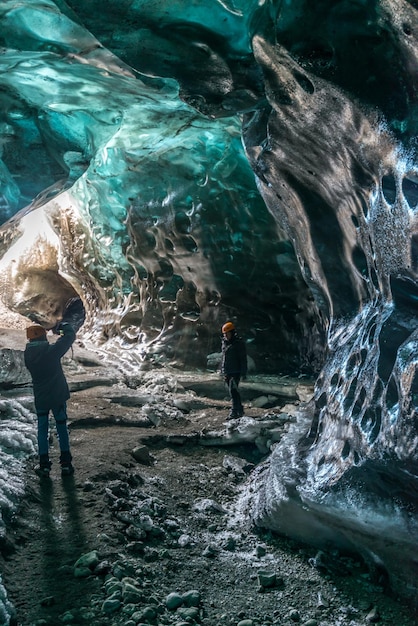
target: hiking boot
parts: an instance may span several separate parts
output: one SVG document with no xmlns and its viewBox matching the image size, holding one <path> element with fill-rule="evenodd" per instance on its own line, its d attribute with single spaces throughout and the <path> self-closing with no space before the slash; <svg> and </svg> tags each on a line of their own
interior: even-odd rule
<svg viewBox="0 0 418 626">
<path fill-rule="evenodd" d="M 71 451 L 61 451 L 60 457 L 61 473 L 62 476 L 69 476 L 74 474 L 74 468 L 72 464 L 72 456 L 70 452 Z"/>
<path fill-rule="evenodd" d="M 50 474 L 50 467 L 42 466 L 35 468 L 35 472 L 39 477 L 44 478 L 49 478 Z"/>
<path fill-rule="evenodd" d="M 228 419 L 235 419 L 239 417 L 239 413 L 234 410 L 231 410 L 229 413 L 227 420 Z"/>
<path fill-rule="evenodd" d="M 74 468 L 72 464 L 70 462 L 69 464 L 61 465 L 61 475 L 64 476 L 70 476 L 74 474 Z"/>
<path fill-rule="evenodd" d="M 43 477 L 49 477 L 50 472 L 52 464 L 49 458 L 48 454 L 42 454 L 39 458 L 39 467 L 35 469 L 35 472 L 38 476 Z"/>
</svg>

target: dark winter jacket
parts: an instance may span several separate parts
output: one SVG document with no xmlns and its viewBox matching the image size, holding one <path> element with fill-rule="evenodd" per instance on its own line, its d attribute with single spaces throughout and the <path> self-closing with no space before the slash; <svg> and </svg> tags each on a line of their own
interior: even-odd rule
<svg viewBox="0 0 418 626">
<path fill-rule="evenodd" d="M 32 377 L 35 406 L 37 412 L 44 411 L 57 408 L 69 399 L 70 395 L 68 385 L 61 364 L 61 359 L 73 343 L 76 336 L 72 327 L 68 324 L 62 324 L 62 334 L 54 344 L 50 344 L 46 339 L 29 341 L 26 345 L 24 356 L 25 364 L 29 371 Z"/>
<path fill-rule="evenodd" d="M 234 335 L 229 342 L 225 337 L 222 342 L 222 352 L 221 371 L 223 375 L 227 376 L 235 374 L 245 378 L 247 371 L 247 358 L 245 341 L 236 335 Z"/>
</svg>

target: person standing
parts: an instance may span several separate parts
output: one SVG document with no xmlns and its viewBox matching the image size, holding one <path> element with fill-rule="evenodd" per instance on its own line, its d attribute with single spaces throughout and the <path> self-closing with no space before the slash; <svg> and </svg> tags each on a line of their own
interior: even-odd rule
<svg viewBox="0 0 418 626">
<path fill-rule="evenodd" d="M 60 458 L 61 472 L 64 477 L 74 473 L 67 424 L 67 418 L 66 403 L 70 396 L 69 388 L 62 368 L 61 359 L 74 342 L 76 335 L 72 326 L 68 323 L 60 323 L 53 331 L 60 335 L 56 342 L 51 344 L 48 341 L 46 331 L 42 326 L 37 324 L 30 326 L 25 330 L 28 341 L 25 348 L 24 357 L 25 364 L 32 377 L 35 407 L 37 418 L 37 431 L 39 466 L 36 471 L 38 475 L 48 477 L 52 466 L 49 456 L 49 441 L 48 437 L 49 423 L 49 414 L 51 410 L 55 420 L 60 449 Z"/>
<path fill-rule="evenodd" d="M 222 341 L 222 349 L 221 372 L 228 387 L 230 397 L 232 402 L 232 406 L 229 415 L 230 419 L 237 418 L 244 415 L 244 409 L 241 401 L 241 397 L 238 389 L 240 380 L 245 378 L 247 373 L 247 360 L 246 345 L 242 338 L 238 336 L 235 326 L 232 322 L 228 321 L 222 327 L 223 338 Z"/>
</svg>

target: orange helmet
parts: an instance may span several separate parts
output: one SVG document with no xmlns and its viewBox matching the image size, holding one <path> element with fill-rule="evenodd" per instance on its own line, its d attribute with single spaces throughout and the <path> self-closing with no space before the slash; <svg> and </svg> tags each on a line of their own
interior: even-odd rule
<svg viewBox="0 0 418 626">
<path fill-rule="evenodd" d="M 45 328 L 40 325 L 33 325 L 28 327 L 27 326 L 26 333 L 27 339 L 30 340 L 46 337 L 46 332 Z"/>
<path fill-rule="evenodd" d="M 231 322 L 226 322 L 222 327 L 222 333 L 225 333 L 236 330 L 235 329 L 235 327 L 233 323 Z"/>
</svg>

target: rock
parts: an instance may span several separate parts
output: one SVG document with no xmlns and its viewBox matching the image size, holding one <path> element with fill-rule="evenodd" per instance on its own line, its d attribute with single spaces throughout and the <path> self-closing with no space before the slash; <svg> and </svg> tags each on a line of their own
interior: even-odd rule
<svg viewBox="0 0 418 626">
<path fill-rule="evenodd" d="M 199 609 L 196 607 L 186 607 L 182 608 L 180 607 L 177 611 L 178 615 L 183 619 L 189 623 L 193 621 L 194 620 L 198 620 L 199 616 Z"/>
<path fill-rule="evenodd" d="M 60 621 L 65 624 L 71 624 L 74 620 L 75 622 L 75 617 L 74 613 L 70 611 L 67 611 L 64 613 L 65 614 L 61 616 Z"/>
<path fill-rule="evenodd" d="M 237 626 L 254 626 L 254 621 L 251 619 L 245 619 L 238 622 Z"/>
<path fill-rule="evenodd" d="M 94 550 L 81 556 L 76 562 L 74 566 L 74 576 L 78 578 L 87 577 L 92 575 L 95 568 L 99 563 L 99 558 L 97 553 L 98 552 Z"/>
<path fill-rule="evenodd" d="M 319 550 L 314 557 L 309 559 L 308 562 L 311 566 L 315 568 L 320 572 L 324 574 L 328 574 L 332 576 L 347 576 L 350 574 L 349 570 L 339 558 L 332 555 L 321 550 Z"/>
<path fill-rule="evenodd" d="M 145 530 L 134 525 L 129 525 L 126 530 L 125 533 L 128 539 L 135 541 L 140 541 L 146 538 L 147 534 Z"/>
<path fill-rule="evenodd" d="M 143 557 L 146 562 L 149 563 L 155 562 L 159 560 L 159 551 L 155 548 L 151 548 L 147 547 L 144 549 L 144 553 Z"/>
<path fill-rule="evenodd" d="M 154 406 L 152 405 L 146 405 L 142 407 L 142 412 L 152 424 L 156 427 L 158 427 L 161 423 L 161 416 Z"/>
<path fill-rule="evenodd" d="M 115 597 L 106 598 L 102 605 L 102 610 L 103 612 L 108 614 L 113 613 L 119 609 L 121 605 L 121 600 Z"/>
<path fill-rule="evenodd" d="M 264 395 L 258 397 L 251 401 L 253 402 L 251 403 L 253 407 L 262 408 L 268 405 L 269 403 L 268 396 L 264 396 Z"/>
<path fill-rule="evenodd" d="M 190 535 L 184 534 L 183 534 L 179 537 L 177 542 L 180 547 L 185 547 L 191 544 L 191 540 L 192 542 Z"/>
<path fill-rule="evenodd" d="M 228 537 L 222 545 L 222 549 L 223 549 L 227 551 L 234 551 L 236 548 L 236 541 L 234 537 Z"/>
<path fill-rule="evenodd" d="M 122 596 L 124 603 L 129 603 L 138 604 L 142 599 L 142 591 L 135 585 L 130 582 L 126 582 L 123 579 L 122 583 L 123 585 Z"/>
<path fill-rule="evenodd" d="M 182 595 L 182 598 L 184 603 L 186 607 L 198 607 L 201 601 L 201 595 L 199 591 L 197 590 L 190 590 Z"/>
<path fill-rule="evenodd" d="M 109 596 L 118 591 L 122 592 L 122 588 L 123 588 L 122 582 L 115 577 L 111 577 L 111 578 L 107 580 L 104 584 L 104 587 L 108 596 Z"/>
<path fill-rule="evenodd" d="M 81 606 L 78 612 L 78 620 L 84 622 L 93 622 L 91 621 L 95 619 L 95 614 L 93 610 L 91 610 L 87 607 L 83 606 L 82 608 Z"/>
<path fill-rule="evenodd" d="M 144 533 L 149 533 L 152 529 L 154 525 L 154 523 L 150 515 L 146 514 L 139 514 L 135 519 L 135 524 L 142 530 L 146 532 Z"/>
<path fill-rule="evenodd" d="M 76 569 L 74 569 L 74 576 L 77 578 L 86 578 L 93 575 L 93 573 L 89 568 L 83 567 L 79 567 Z"/>
<path fill-rule="evenodd" d="M 151 455 L 147 447 L 143 445 L 134 448 L 131 453 L 132 457 L 138 462 L 144 465 L 151 465 L 155 462 L 155 458 Z"/>
<path fill-rule="evenodd" d="M 112 592 L 114 593 L 109 593 L 108 596 L 108 598 L 117 599 L 121 601 L 122 601 L 122 589 L 118 589 L 114 591 Z"/>
<path fill-rule="evenodd" d="M 178 608 L 183 605 L 183 596 L 180 594 L 176 592 L 171 592 L 166 598 L 164 603 L 167 608 L 167 609 L 172 611 L 177 609 Z"/>
<path fill-rule="evenodd" d="M 315 619 L 308 619 L 307 621 L 303 622 L 302 626 L 318 626 L 318 621 Z"/>
<path fill-rule="evenodd" d="M 106 560 L 99 562 L 95 568 L 93 570 L 93 574 L 97 576 L 104 576 L 108 574 L 111 570 L 111 564 Z"/>
<path fill-rule="evenodd" d="M 212 545 L 207 545 L 202 554 L 204 556 L 208 558 L 214 558 L 217 554 L 218 550 L 216 546 Z"/>
<path fill-rule="evenodd" d="M 158 538 L 162 541 L 164 539 L 166 534 L 164 530 L 161 527 L 154 524 L 151 529 L 150 528 L 149 534 L 151 538 Z"/>
<path fill-rule="evenodd" d="M 185 413 L 189 413 L 190 411 L 190 407 L 188 403 L 181 399 L 174 399 L 173 404 L 176 408 Z"/>
<path fill-rule="evenodd" d="M 149 606 L 143 607 L 143 609 L 132 614 L 132 618 L 137 625 L 139 622 L 153 623 L 157 615 L 157 611 L 155 607 Z"/>
<path fill-rule="evenodd" d="M 121 581 L 122 579 L 130 576 L 133 577 L 135 576 L 135 569 L 131 563 L 122 560 L 114 562 L 112 572 L 114 577 Z"/>
<path fill-rule="evenodd" d="M 288 615 L 291 620 L 295 622 L 299 622 L 300 620 L 300 615 L 299 611 L 295 609 L 291 609 Z"/>
<path fill-rule="evenodd" d="M 228 455 L 224 457 L 222 464 L 225 469 L 232 472 L 237 475 L 245 475 L 246 471 L 248 471 L 255 466 L 244 459 L 237 457 Z"/>
<path fill-rule="evenodd" d="M 263 570 L 259 570 L 257 574 L 258 580 L 260 587 L 265 588 L 271 588 L 276 586 L 276 573 Z"/>
<path fill-rule="evenodd" d="M 195 501 L 193 506 L 194 510 L 201 512 L 205 511 L 205 512 L 209 511 L 209 512 L 226 514 L 227 510 L 215 501 L 209 498 L 206 498 Z"/>
<path fill-rule="evenodd" d="M 302 402 L 309 402 L 312 398 L 314 391 L 314 390 L 313 386 L 309 384 L 305 385 L 301 384 L 296 386 L 296 392 L 298 399 Z"/>
<path fill-rule="evenodd" d="M 212 371 L 216 371 L 219 369 L 222 358 L 222 353 L 220 352 L 215 352 L 217 353 L 212 353 L 206 356 L 206 366 L 208 370 Z"/>
<path fill-rule="evenodd" d="M 373 606 L 373 607 L 367 615 L 365 620 L 369 623 L 375 623 L 379 621 L 380 621 L 381 617 L 379 612 L 376 606 Z"/>
<path fill-rule="evenodd" d="M 266 546 L 260 544 L 256 546 L 256 556 L 259 558 L 265 556 L 267 552 Z"/>
</svg>

